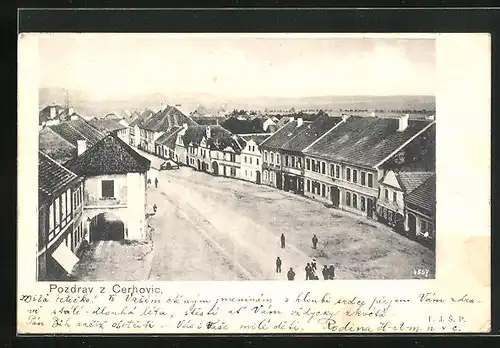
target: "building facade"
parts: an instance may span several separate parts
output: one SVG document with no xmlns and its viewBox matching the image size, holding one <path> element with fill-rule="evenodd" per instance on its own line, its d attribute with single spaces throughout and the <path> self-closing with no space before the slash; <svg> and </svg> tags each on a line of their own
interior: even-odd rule
<svg viewBox="0 0 500 348">
<path fill-rule="evenodd" d="M 103 217 L 111 216 L 111 218 L 121 222 L 120 238 L 131 239 L 146 239 L 146 190 L 147 172 L 150 167 L 150 161 L 141 156 L 115 135 L 108 135 L 103 139 L 83 154 L 67 163 L 67 167 L 85 178 L 84 205 L 83 216 L 85 233 L 89 242 L 107 238 L 102 235 L 103 227 L 101 223 Z"/>
<path fill-rule="evenodd" d="M 255 134 L 241 135 L 241 138 L 247 142 L 241 151 L 241 163 L 240 178 L 247 181 L 254 182 L 258 184 L 262 184 L 262 153 L 259 146 L 264 140 L 268 138 L 272 134 Z"/>
<path fill-rule="evenodd" d="M 392 158 L 405 147 L 424 133 L 430 127 L 434 125 L 434 121 L 409 121 L 408 116 L 404 115 L 397 119 L 352 116 L 343 118 L 342 122 L 325 134 L 304 150 L 305 156 L 305 195 L 318 199 L 335 207 L 372 218 L 377 218 L 377 200 L 379 196 L 379 180 L 383 178 L 386 170 L 384 164 Z"/>
<path fill-rule="evenodd" d="M 39 226 L 38 236 L 37 275 L 38 281 L 64 279 L 65 275 L 71 272 L 78 259 L 76 256 L 84 238 L 82 214 L 84 184 L 83 179 L 56 162 L 41 152 L 39 152 L 38 164 L 39 190 L 38 218 Z"/>
</svg>

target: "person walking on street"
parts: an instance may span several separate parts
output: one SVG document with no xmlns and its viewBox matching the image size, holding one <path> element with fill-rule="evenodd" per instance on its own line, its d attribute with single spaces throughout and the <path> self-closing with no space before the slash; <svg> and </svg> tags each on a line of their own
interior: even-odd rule
<svg viewBox="0 0 500 348">
<path fill-rule="evenodd" d="M 324 280 L 328 280 L 329 276 L 329 271 L 326 265 L 324 265 L 324 267 L 322 271 L 322 273 Z"/>
<path fill-rule="evenodd" d="M 282 262 L 280 258 L 281 257 L 277 257 L 276 262 L 276 273 L 281 273 L 281 266 Z"/>
<path fill-rule="evenodd" d="M 306 267 L 305 265 L 306 280 L 311 280 L 312 271 L 312 267 L 311 267 L 310 263 L 307 263 Z"/>
<path fill-rule="evenodd" d="M 330 265 L 329 268 L 329 278 L 327 279 L 332 280 L 335 278 L 335 267 L 332 265 Z"/>
<path fill-rule="evenodd" d="M 281 248 L 285 249 L 283 248 L 285 248 L 285 237 L 283 233 L 281 235 Z"/>
<path fill-rule="evenodd" d="M 317 247 L 318 239 L 316 235 L 314 235 L 312 239 L 313 249 L 317 249 Z"/>
<path fill-rule="evenodd" d="M 151 183 L 151 179 L 149 177 L 147 181 L 147 185 L 148 187 Z"/>
<path fill-rule="evenodd" d="M 157 209 L 157 205 L 155 204 L 154 203 L 153 208 L 153 209 L 156 214 Z"/>
<path fill-rule="evenodd" d="M 294 272 L 292 267 L 290 267 L 289 271 L 287 273 L 287 277 L 289 281 L 293 281 L 295 276 L 295 272 Z"/>
<path fill-rule="evenodd" d="M 312 259 L 311 266 L 313 271 L 315 272 L 317 270 L 316 263 L 316 259 Z"/>
<path fill-rule="evenodd" d="M 155 181 L 155 188 L 159 187 L 158 186 L 158 179 L 156 176 Z"/>
</svg>

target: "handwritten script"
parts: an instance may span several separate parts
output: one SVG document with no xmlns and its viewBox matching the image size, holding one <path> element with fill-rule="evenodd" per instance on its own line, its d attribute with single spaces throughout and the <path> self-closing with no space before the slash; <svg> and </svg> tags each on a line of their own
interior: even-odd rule
<svg viewBox="0 0 500 348">
<path fill-rule="evenodd" d="M 38 294 L 20 293 L 18 323 L 21 332 L 107 332 L 111 333 L 130 332 L 159 333 L 178 332 L 229 333 L 257 333 L 261 332 L 292 333 L 324 332 L 329 333 L 409 333 L 434 332 L 461 332 L 468 319 L 469 308 L 480 302 L 468 294 L 460 293 L 453 297 L 441 296 L 432 292 L 423 292 L 418 294 L 394 296 L 374 295 L 337 295 L 332 292 L 298 292 L 292 295 L 272 296 L 261 293 L 244 294 L 227 296 L 221 295 L 211 296 L 201 293 L 187 295 L 179 292 L 171 292 L 156 286 L 134 286 L 118 284 L 99 286 L 62 285 L 58 284 L 47 284 L 48 292 Z M 413 308 L 422 308 L 425 315 L 417 315 Z"/>
</svg>

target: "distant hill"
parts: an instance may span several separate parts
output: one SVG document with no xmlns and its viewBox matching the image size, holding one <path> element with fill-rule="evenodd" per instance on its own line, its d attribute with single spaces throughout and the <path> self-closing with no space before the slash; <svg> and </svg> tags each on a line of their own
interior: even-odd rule
<svg viewBox="0 0 500 348">
<path fill-rule="evenodd" d="M 174 104 L 181 104 L 183 109 L 192 111 L 201 106 L 207 109 L 217 109 L 224 105 L 225 110 L 240 109 L 261 109 L 289 109 L 293 107 L 298 110 L 303 109 L 413 109 L 435 110 L 435 96 L 325 96 L 298 98 L 275 98 L 271 97 L 253 98 L 226 98 L 205 93 L 192 93 L 188 94 L 178 93 L 167 95 L 157 93 L 112 100 L 93 100 L 85 93 L 80 91 L 68 90 L 70 103 L 78 113 L 87 118 L 99 117 L 113 111 L 122 109 L 139 110 L 160 105 L 160 103 Z M 66 93 L 63 88 L 39 88 L 39 103 L 40 109 L 52 103 L 64 104 Z"/>
</svg>

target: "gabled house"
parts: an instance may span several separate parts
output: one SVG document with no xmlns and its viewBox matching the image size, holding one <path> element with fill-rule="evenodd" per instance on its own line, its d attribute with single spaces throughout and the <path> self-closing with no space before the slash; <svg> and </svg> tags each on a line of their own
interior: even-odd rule
<svg viewBox="0 0 500 348">
<path fill-rule="evenodd" d="M 241 152 L 241 161 L 240 178 L 244 180 L 254 182 L 258 184 L 262 184 L 262 155 L 259 145 L 265 140 L 273 134 L 267 133 L 258 133 L 256 134 L 249 134 L 239 135 L 246 143 Z"/>
<path fill-rule="evenodd" d="M 65 121 L 74 120 L 81 118 L 75 111 L 73 107 L 65 107 L 55 104 L 56 105 L 51 105 L 44 108 L 39 112 L 39 126 L 41 127 L 51 125 L 55 125 Z"/>
<path fill-rule="evenodd" d="M 156 155 L 165 159 L 171 159 L 175 161 L 175 162 L 179 162 L 179 156 L 177 155 L 175 150 L 176 146 L 176 142 L 178 134 L 183 130 L 184 125 L 182 126 L 173 126 L 156 140 L 155 145 L 155 153 Z"/>
<path fill-rule="evenodd" d="M 84 238 L 82 218 L 83 195 L 84 187 L 83 178 L 78 176 L 40 151 L 38 157 L 38 218 L 39 228 L 38 232 L 37 269 L 37 277 L 38 281 L 49 280 L 60 280 L 70 273 L 78 260 L 76 255 Z"/>
<path fill-rule="evenodd" d="M 351 116 L 343 116 L 343 121 L 333 128 L 304 150 L 305 157 L 306 195 L 313 197 L 339 208 L 343 209 L 375 219 L 378 193 L 378 183 L 385 173 L 384 165 L 403 149 L 424 134 L 427 130 L 435 125 L 434 121 L 409 120 L 408 115 L 404 115 L 398 118 L 386 118 Z M 310 193 L 306 187 L 311 187 Z"/>
<path fill-rule="evenodd" d="M 84 230 L 89 242 L 105 239 L 146 239 L 146 188 L 147 172 L 150 168 L 150 161 L 140 155 L 126 143 L 115 135 L 111 134 L 102 139 L 78 157 L 67 162 L 65 166 L 76 174 L 85 178 L 85 188 L 83 196 L 84 208 L 83 212 Z M 105 225 L 108 220 L 118 221 L 119 229 L 115 232 L 114 237 L 107 236 Z"/>
<path fill-rule="evenodd" d="M 271 117 L 266 117 L 263 122 L 263 131 L 266 132 L 272 133 L 274 128 L 274 132 L 276 130 L 275 128 L 277 127 L 277 123 L 270 118 Z M 272 126 L 274 127 L 271 127 Z"/>
<path fill-rule="evenodd" d="M 75 120 L 66 121 L 53 125 L 43 127 L 39 132 L 39 149 L 44 153 L 59 163 L 63 163 L 75 157 L 84 152 L 87 148 L 91 147 L 105 136 L 105 135 L 85 120 L 79 118 Z"/>
<path fill-rule="evenodd" d="M 164 133 L 174 126 L 181 126 L 185 124 L 192 126 L 197 124 L 191 118 L 182 112 L 176 107 L 167 105 L 148 119 L 138 123 L 138 127 L 140 131 L 140 148 L 148 152 L 153 153 L 155 152 L 155 141 Z"/>
<path fill-rule="evenodd" d="M 141 130 L 139 127 L 139 123 L 148 121 L 154 114 L 153 110 L 146 109 L 140 113 L 137 113 L 137 117 L 129 123 L 129 145 L 140 148 L 141 146 Z"/>
<path fill-rule="evenodd" d="M 406 230 L 404 225 L 406 215 L 405 202 L 406 197 L 413 191 L 422 184 L 434 174 L 433 172 L 417 171 L 410 171 L 406 170 L 400 171 L 388 170 L 379 182 L 379 192 L 377 202 L 377 214 L 378 220 L 399 231 Z"/>
</svg>

